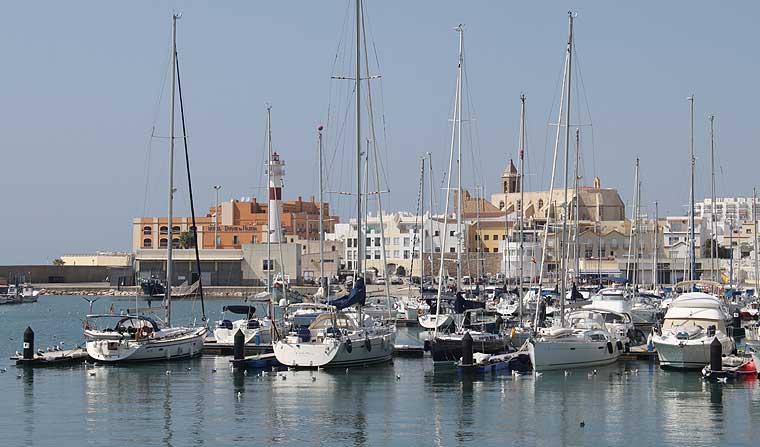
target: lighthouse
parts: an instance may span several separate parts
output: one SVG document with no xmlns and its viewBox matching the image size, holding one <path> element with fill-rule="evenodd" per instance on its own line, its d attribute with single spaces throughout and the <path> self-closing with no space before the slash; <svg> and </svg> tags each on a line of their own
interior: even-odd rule
<svg viewBox="0 0 760 447">
<path fill-rule="evenodd" d="M 275 243 L 280 243 L 282 236 L 282 227 L 281 223 L 282 207 L 282 189 L 283 183 L 282 179 L 284 175 L 284 167 L 285 163 L 281 161 L 278 153 L 273 151 L 267 173 L 269 178 L 269 203 L 268 230 L 270 233 L 270 242 Z"/>
</svg>

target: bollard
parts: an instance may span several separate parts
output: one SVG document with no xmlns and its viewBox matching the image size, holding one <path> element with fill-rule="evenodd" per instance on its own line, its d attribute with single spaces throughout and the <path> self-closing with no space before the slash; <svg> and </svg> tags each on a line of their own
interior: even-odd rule
<svg viewBox="0 0 760 447">
<path fill-rule="evenodd" d="M 736 330 L 737 329 L 741 328 L 741 317 L 739 312 L 734 312 L 733 315 L 733 326 Z"/>
<path fill-rule="evenodd" d="M 23 359 L 28 360 L 32 360 L 35 354 L 34 349 L 34 332 L 31 327 L 27 327 L 24 332 L 23 337 Z"/>
<path fill-rule="evenodd" d="M 722 346 L 720 342 L 716 336 L 710 344 L 710 368 L 711 372 L 718 372 L 722 371 Z"/>
<path fill-rule="evenodd" d="M 244 353 L 245 337 L 242 330 L 238 329 L 234 336 L 233 359 L 236 360 L 244 360 Z"/>
<path fill-rule="evenodd" d="M 473 365 L 473 340 L 469 332 L 466 332 L 462 339 L 462 365 Z"/>
</svg>

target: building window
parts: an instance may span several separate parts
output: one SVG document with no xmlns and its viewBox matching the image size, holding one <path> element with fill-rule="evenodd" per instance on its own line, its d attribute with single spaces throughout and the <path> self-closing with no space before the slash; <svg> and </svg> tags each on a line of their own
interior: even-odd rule
<svg viewBox="0 0 760 447">
<path fill-rule="evenodd" d="M 389 237 L 385 237 L 384 240 L 384 245 L 388 246 L 389 244 L 390 246 L 390 239 Z"/>
<path fill-rule="evenodd" d="M 365 258 L 366 260 L 370 260 L 371 258 L 371 253 L 372 252 L 369 251 L 365 252 Z"/>
<path fill-rule="evenodd" d="M 486 234 L 483 236 L 484 240 L 489 240 L 489 236 L 490 235 Z"/>
<path fill-rule="evenodd" d="M 483 251 L 487 253 L 489 252 L 489 248 L 487 247 L 485 247 L 484 246 Z"/>
<path fill-rule="evenodd" d="M 410 238 L 408 237 L 404 237 L 403 240 L 403 245 L 404 247 L 408 247 L 410 242 Z"/>
<path fill-rule="evenodd" d="M 455 253 L 456 251 L 455 247 L 450 247 L 450 253 Z"/>
<path fill-rule="evenodd" d="M 398 246 L 400 242 L 400 239 L 398 237 L 394 237 L 393 240 L 393 245 L 394 245 Z"/>
<path fill-rule="evenodd" d="M 347 245 L 350 249 L 353 245 L 353 241 L 350 237 L 347 241 Z"/>
<path fill-rule="evenodd" d="M 539 199 L 538 202 L 538 208 L 541 209 L 542 209 L 544 205 L 544 201 L 541 199 Z"/>
<path fill-rule="evenodd" d="M 381 238 L 377 237 L 375 239 L 375 245 L 376 247 L 380 247 L 381 245 Z"/>
<path fill-rule="evenodd" d="M 493 250 L 493 253 L 497 253 L 498 252 L 498 248 L 495 247 Z"/>
<path fill-rule="evenodd" d="M 160 234 L 168 234 L 168 227 L 166 226 L 161 226 L 160 229 Z"/>
<path fill-rule="evenodd" d="M 408 251 L 410 250 L 404 250 L 403 254 L 403 258 L 405 259 L 409 259 L 410 252 Z"/>
<path fill-rule="evenodd" d="M 146 235 L 151 235 L 152 231 L 152 230 L 150 226 L 144 226 L 143 229 L 143 234 Z"/>
<path fill-rule="evenodd" d="M 180 230 L 180 226 L 172 226 L 172 232 L 175 233 L 180 233 L 181 229 Z"/>
<path fill-rule="evenodd" d="M 273 260 L 269 260 L 265 259 L 263 260 L 262 261 L 262 270 L 266 271 L 270 271 L 274 269 L 274 265 Z"/>
<path fill-rule="evenodd" d="M 168 246 L 168 239 L 166 238 L 161 238 L 159 242 L 159 247 L 162 248 L 167 248 Z"/>
<path fill-rule="evenodd" d="M 386 258 L 390 258 L 390 250 L 385 250 L 385 256 Z"/>
<path fill-rule="evenodd" d="M 233 245 L 238 245 L 239 243 L 239 237 L 236 235 L 234 235 L 233 238 Z"/>
<path fill-rule="evenodd" d="M 367 237 L 365 239 L 365 247 L 370 247 L 372 246 L 372 242 L 371 238 Z"/>
<path fill-rule="evenodd" d="M 331 246 L 331 251 L 334 252 L 336 251 L 336 246 L 334 245 Z"/>
<path fill-rule="evenodd" d="M 180 242 L 179 238 L 173 238 L 172 241 L 172 247 L 175 248 L 179 248 L 180 246 Z"/>
<path fill-rule="evenodd" d="M 381 259 L 381 251 L 379 250 L 375 250 L 374 255 L 374 259 L 377 260 Z"/>
<path fill-rule="evenodd" d="M 480 240 L 480 235 L 476 233 L 475 236 L 475 240 L 477 240 L 475 241 Z"/>
<path fill-rule="evenodd" d="M 453 237 L 455 236 L 455 232 L 456 231 L 452 230 L 449 232 L 449 236 Z"/>
<path fill-rule="evenodd" d="M 440 234 L 439 230 L 435 230 L 434 232 L 434 236 L 439 236 Z"/>
<path fill-rule="evenodd" d="M 496 234 L 495 233 L 492 237 L 493 240 L 496 241 L 498 240 L 498 235 Z"/>
<path fill-rule="evenodd" d="M 148 238 L 145 238 L 143 241 L 143 248 L 151 248 L 152 246 L 152 239 Z"/>
<path fill-rule="evenodd" d="M 586 248 L 585 251 L 585 258 L 592 258 L 593 256 L 593 249 L 591 248 Z"/>
<path fill-rule="evenodd" d="M 434 251 L 437 253 L 440 253 L 441 251 L 440 247 L 435 247 Z"/>
<path fill-rule="evenodd" d="M 506 234 L 502 235 L 502 240 L 506 240 L 507 238 Z"/>
<path fill-rule="evenodd" d="M 400 254 L 400 251 L 398 250 L 394 250 L 393 255 L 394 253 L 394 258 L 399 258 Z"/>
</svg>

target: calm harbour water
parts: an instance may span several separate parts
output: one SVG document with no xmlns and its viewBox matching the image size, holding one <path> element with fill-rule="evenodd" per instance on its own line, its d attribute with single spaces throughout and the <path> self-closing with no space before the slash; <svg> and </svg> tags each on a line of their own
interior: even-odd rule
<svg viewBox="0 0 760 447">
<path fill-rule="evenodd" d="M 28 369 L 16 368 L 7 358 L 21 347 L 22 332 L 28 324 L 35 330 L 37 346 L 42 348 L 65 341 L 69 347 L 81 342 L 82 318 L 89 305 L 79 297 L 41 297 L 38 303 L 0 307 L 0 366 L 8 369 L 0 377 L 0 445 L 54 445 L 59 446 L 102 445 L 178 446 L 201 445 L 570 445 L 755 445 L 760 436 L 760 386 L 757 380 L 720 384 L 703 383 L 697 373 L 668 373 L 647 362 L 629 362 L 598 369 L 598 375 L 588 378 L 586 370 L 577 370 L 567 377 L 560 371 L 538 377 L 487 376 L 474 379 L 461 378 L 455 373 L 435 373 L 430 359 L 396 359 L 392 366 L 344 371 L 284 371 L 285 379 L 230 371 L 227 358 L 209 356 L 185 361 L 113 367 L 97 366 L 93 377 L 81 366 Z M 187 322 L 192 306 L 190 302 L 174 302 L 175 323 Z M 212 300 L 206 304 L 211 320 L 219 318 L 221 306 L 237 300 Z M 103 298 L 95 304 L 95 310 L 105 310 L 112 301 L 117 309 L 129 305 L 125 299 Z M 415 332 L 401 328 L 397 342 L 408 343 L 416 340 Z M 627 369 L 638 369 L 638 374 L 618 374 Z"/>
</svg>

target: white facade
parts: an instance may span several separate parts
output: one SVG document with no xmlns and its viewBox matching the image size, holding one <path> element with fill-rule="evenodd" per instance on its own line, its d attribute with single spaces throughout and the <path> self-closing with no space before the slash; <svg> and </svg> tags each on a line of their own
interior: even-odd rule
<svg viewBox="0 0 760 447">
<path fill-rule="evenodd" d="M 501 240 L 499 243 L 499 249 L 502 254 L 501 269 L 508 279 L 518 279 L 522 267 L 522 275 L 524 279 L 535 278 L 540 275 L 540 271 L 542 252 L 542 239 L 539 231 L 533 230 L 525 230 L 523 233 L 523 256 L 521 260 L 520 254 L 519 231 L 513 231 L 508 240 Z"/>
</svg>

